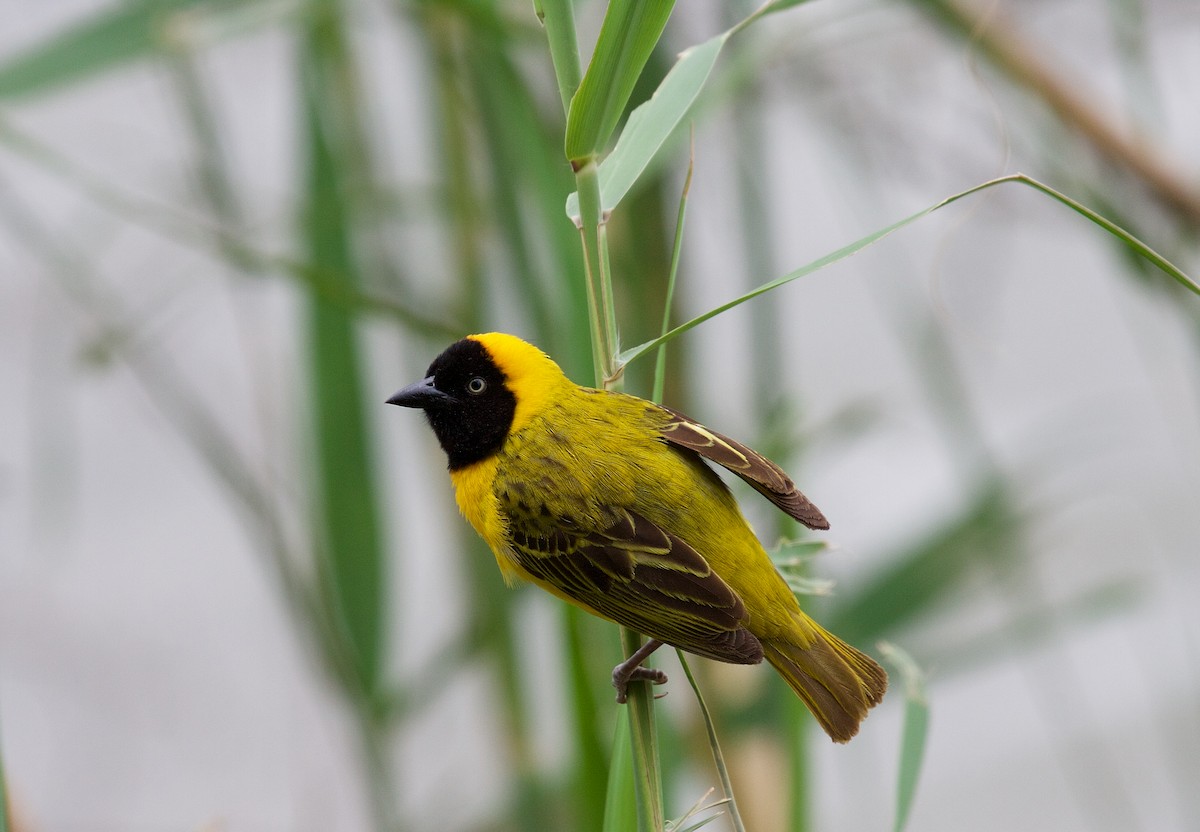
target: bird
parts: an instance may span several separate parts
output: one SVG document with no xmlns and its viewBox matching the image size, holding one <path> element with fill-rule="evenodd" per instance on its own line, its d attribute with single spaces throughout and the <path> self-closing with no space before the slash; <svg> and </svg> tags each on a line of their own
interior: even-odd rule
<svg viewBox="0 0 1200 832">
<path fill-rule="evenodd" d="M 666 673 L 641 663 L 663 643 L 717 661 L 738 664 L 769 662 L 798 695 L 833 742 L 846 743 L 887 690 L 887 674 L 871 657 L 826 631 L 804 611 L 744 517 L 730 489 L 708 462 L 735 473 L 774 505 L 811 529 L 826 530 L 830 523 L 778 466 L 743 444 L 707 428 L 676 410 L 627 394 L 577 385 L 539 348 L 514 335 L 496 332 L 470 335 L 450 345 L 432 361 L 423 379 L 396 392 L 386 403 L 422 410 L 445 454 L 458 508 L 491 549 L 507 583 L 530 582 L 571 604 L 642 634 L 649 640 L 612 671 L 618 702 L 625 702 L 630 682 L 666 683 Z"/>
</svg>

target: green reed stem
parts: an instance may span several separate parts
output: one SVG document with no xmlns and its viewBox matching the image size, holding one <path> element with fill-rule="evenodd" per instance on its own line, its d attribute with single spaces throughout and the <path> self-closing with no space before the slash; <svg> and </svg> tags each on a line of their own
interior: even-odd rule
<svg viewBox="0 0 1200 832">
<path fill-rule="evenodd" d="M 570 103 L 582 79 L 582 70 L 571 0 L 535 0 L 535 10 L 546 31 L 550 54 L 563 105 L 564 115 L 569 111 Z"/>
<path fill-rule="evenodd" d="M 580 203 L 580 229 L 584 258 L 594 375 L 597 386 L 620 387 L 620 381 L 614 374 L 618 335 L 611 276 L 598 177 L 598 160 L 593 156 L 574 166 Z M 628 712 L 637 798 L 639 828 L 645 832 L 657 832 L 665 827 L 665 814 L 663 807 L 661 769 L 654 727 L 653 700 L 647 684 L 632 684 L 629 691 Z M 572 6 L 569 0 L 539 0 L 534 6 L 546 29 L 557 82 L 566 113 L 582 77 Z M 641 646 L 641 635 L 622 627 L 621 640 L 624 655 L 630 655 Z"/>
</svg>

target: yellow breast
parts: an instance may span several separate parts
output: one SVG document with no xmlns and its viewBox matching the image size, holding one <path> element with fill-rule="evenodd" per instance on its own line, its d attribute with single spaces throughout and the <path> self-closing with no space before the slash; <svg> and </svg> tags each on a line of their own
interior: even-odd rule
<svg viewBox="0 0 1200 832">
<path fill-rule="evenodd" d="M 494 456 L 464 468 L 450 472 L 450 477 L 455 489 L 456 502 L 461 513 L 493 551 L 504 578 L 510 584 L 525 576 L 507 555 L 507 523 L 500 510 L 493 486 L 499 461 L 498 457 Z"/>
</svg>

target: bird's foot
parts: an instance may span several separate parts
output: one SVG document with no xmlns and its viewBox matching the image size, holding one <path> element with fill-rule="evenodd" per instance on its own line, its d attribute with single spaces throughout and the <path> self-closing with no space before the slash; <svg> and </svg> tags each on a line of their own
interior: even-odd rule
<svg viewBox="0 0 1200 832">
<path fill-rule="evenodd" d="M 660 646 L 663 642 L 652 639 L 647 642 L 625 661 L 615 667 L 612 674 L 612 683 L 617 692 L 616 701 L 623 704 L 627 701 L 628 686 L 630 682 L 639 681 L 647 681 L 652 684 L 659 685 L 666 683 L 668 678 L 665 672 L 656 668 L 642 667 L 641 663 Z"/>
<path fill-rule="evenodd" d="M 646 681 L 656 685 L 665 684 L 668 680 L 666 673 L 660 669 L 652 668 L 636 667 L 629 674 L 619 675 L 616 669 L 613 675 L 613 685 L 617 691 L 616 701 L 621 704 L 627 703 L 627 690 L 629 682 Z"/>
</svg>

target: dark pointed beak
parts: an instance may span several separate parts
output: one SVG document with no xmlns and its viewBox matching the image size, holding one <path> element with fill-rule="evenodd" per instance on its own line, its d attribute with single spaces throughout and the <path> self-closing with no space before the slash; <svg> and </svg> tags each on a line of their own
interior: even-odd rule
<svg viewBox="0 0 1200 832">
<path fill-rule="evenodd" d="M 424 409 L 444 406 L 453 402 L 453 398 L 434 386 L 434 378 L 430 376 L 421 381 L 410 385 L 400 390 L 388 399 L 386 403 L 400 406 Z"/>
</svg>

